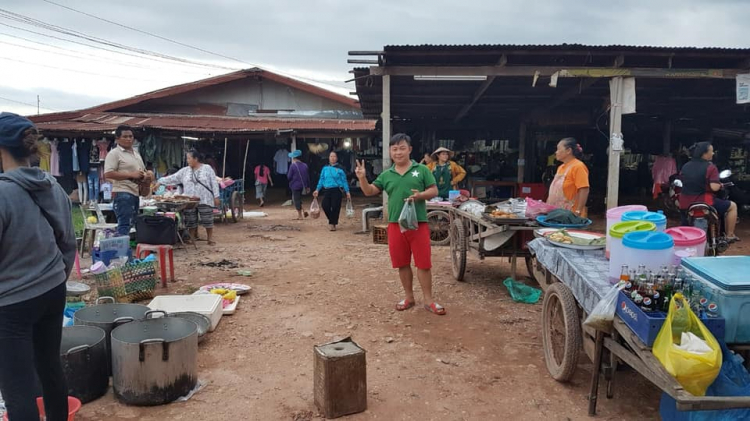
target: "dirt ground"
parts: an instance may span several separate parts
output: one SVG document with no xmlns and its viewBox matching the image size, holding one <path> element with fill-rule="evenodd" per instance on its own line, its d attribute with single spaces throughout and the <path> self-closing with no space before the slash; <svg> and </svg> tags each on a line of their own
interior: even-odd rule
<svg viewBox="0 0 750 421">
<path fill-rule="evenodd" d="M 150 408 L 129 407 L 116 402 L 110 390 L 106 396 L 83 407 L 76 420 L 304 420 L 321 419 L 313 401 L 313 346 L 351 335 L 367 352 L 368 411 L 347 418 L 354 420 L 467 420 L 490 419 L 517 420 L 587 420 L 587 398 L 592 364 L 582 352 L 577 373 L 569 384 L 558 383 L 549 377 L 544 362 L 540 329 L 541 301 L 534 305 L 513 303 L 501 281 L 511 273 L 507 260 L 469 258 L 467 282 L 456 282 L 450 272 L 449 248 L 433 248 L 434 288 L 437 299 L 447 308 L 448 315 L 440 317 L 421 309 L 421 294 L 417 291 L 418 307 L 400 313 L 393 308 L 403 295 L 396 271 L 391 269 L 386 246 L 373 244 L 371 235 L 360 235 L 361 219 L 343 219 L 337 232 L 328 232 L 325 219 L 292 221 L 293 211 L 288 207 L 266 206 L 268 217 L 217 225 L 215 248 L 200 242 L 197 249 L 175 251 L 177 282 L 156 294 L 190 293 L 200 285 L 221 280 L 251 284 L 253 291 L 241 299 L 236 314 L 224 317 L 216 330 L 199 347 L 199 378 L 208 384 L 188 401 Z M 606 399 L 600 386 L 597 420 L 637 420 L 658 419 L 659 391 L 632 370 L 618 371 L 614 400 Z M 214 268 L 199 265 L 224 259 L 238 263 L 238 268 Z M 249 278 L 236 276 L 237 269 L 251 269 L 255 274 Z M 745 253 L 746 244 L 732 248 L 733 253 Z"/>
</svg>

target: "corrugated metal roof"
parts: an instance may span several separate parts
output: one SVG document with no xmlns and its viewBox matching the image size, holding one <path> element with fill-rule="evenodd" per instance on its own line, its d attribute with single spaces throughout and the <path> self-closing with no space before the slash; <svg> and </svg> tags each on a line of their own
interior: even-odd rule
<svg viewBox="0 0 750 421">
<path fill-rule="evenodd" d="M 214 132 L 231 133 L 254 132 L 274 132 L 278 130 L 323 131 L 375 131 L 376 120 L 343 120 L 321 119 L 273 118 L 253 118 L 195 115 L 143 114 L 99 113 L 90 113 L 80 117 L 67 120 L 52 121 L 37 123 L 37 127 L 43 132 L 50 131 L 104 132 L 114 130 L 119 124 L 125 124 L 133 127 L 183 131 L 188 132 Z"/>
<path fill-rule="evenodd" d="M 437 51 L 442 50 L 449 52 L 476 50 L 496 50 L 521 51 L 525 50 L 552 51 L 584 51 L 623 52 L 661 52 L 665 53 L 674 52 L 684 53 L 689 52 L 703 53 L 707 52 L 737 54 L 750 54 L 750 48 L 703 47 L 690 46 L 686 47 L 652 46 L 618 45 L 620 44 L 604 45 L 566 44 L 561 44 L 439 44 L 405 45 L 391 45 L 383 47 L 386 53 L 393 51 L 415 52 L 420 51 Z"/>
</svg>

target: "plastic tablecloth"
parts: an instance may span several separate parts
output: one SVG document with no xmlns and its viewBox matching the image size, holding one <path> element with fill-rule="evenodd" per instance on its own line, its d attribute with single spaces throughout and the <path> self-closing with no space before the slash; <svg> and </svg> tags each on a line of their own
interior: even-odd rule
<svg viewBox="0 0 750 421">
<path fill-rule="evenodd" d="M 554 275 L 570 289 L 577 301 L 588 314 L 592 311 L 601 298 L 613 286 L 609 281 L 609 263 L 604 254 L 604 250 L 583 251 L 559 247 L 551 244 L 545 239 L 538 238 L 528 243 L 528 247 L 535 255 L 539 263 Z"/>
</svg>

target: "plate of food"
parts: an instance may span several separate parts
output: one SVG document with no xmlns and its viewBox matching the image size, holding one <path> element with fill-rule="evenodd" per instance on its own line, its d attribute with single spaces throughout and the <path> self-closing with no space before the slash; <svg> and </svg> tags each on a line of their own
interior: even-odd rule
<svg viewBox="0 0 750 421">
<path fill-rule="evenodd" d="M 246 294 L 250 292 L 252 288 L 248 285 L 236 283 L 211 283 L 213 284 L 204 285 L 198 289 L 203 292 L 210 293 L 211 290 L 220 289 L 232 290 L 236 292 L 237 295 L 242 295 Z"/>
<path fill-rule="evenodd" d="M 487 206 L 483 214 L 486 218 L 494 222 L 501 223 L 524 223 L 528 221 L 523 214 L 515 213 L 510 208 L 501 207 Z"/>
<path fill-rule="evenodd" d="M 534 231 L 534 236 L 537 238 L 544 238 L 549 234 L 560 230 L 556 228 L 540 228 L 535 230 Z"/>
<path fill-rule="evenodd" d="M 605 248 L 606 244 L 606 236 L 602 234 L 576 230 L 571 230 L 561 229 L 546 233 L 545 238 L 551 243 L 556 246 L 579 250 L 596 250 Z"/>
</svg>

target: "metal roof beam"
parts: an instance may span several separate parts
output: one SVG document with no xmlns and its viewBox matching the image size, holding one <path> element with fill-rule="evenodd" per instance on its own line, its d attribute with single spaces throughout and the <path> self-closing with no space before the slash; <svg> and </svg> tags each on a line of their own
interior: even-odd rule
<svg viewBox="0 0 750 421">
<path fill-rule="evenodd" d="M 496 76 L 489 76 L 478 88 L 473 95 L 472 100 L 461 109 L 458 113 L 454 119 L 454 123 L 460 121 L 471 109 L 491 85 L 495 81 Z M 507 57 L 504 53 L 497 63 L 496 67 L 504 67 L 507 63 Z"/>
<path fill-rule="evenodd" d="M 370 68 L 371 75 L 413 76 L 417 75 L 436 76 L 496 76 L 513 77 L 534 76 L 537 72 L 539 76 L 550 76 L 558 71 L 560 77 L 608 78 L 615 77 L 632 77 L 666 79 L 733 79 L 743 70 L 734 68 L 730 69 L 684 69 L 650 68 L 571 67 L 529 66 L 494 66 L 374 66 Z"/>
</svg>

